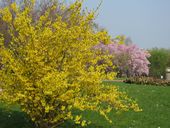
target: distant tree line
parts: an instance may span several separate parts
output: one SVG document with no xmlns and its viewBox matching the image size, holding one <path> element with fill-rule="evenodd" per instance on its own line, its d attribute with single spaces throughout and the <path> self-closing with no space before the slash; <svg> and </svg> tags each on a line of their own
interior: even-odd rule
<svg viewBox="0 0 170 128">
<path fill-rule="evenodd" d="M 151 54 L 151 58 L 150 56 L 149 60 L 151 64 L 149 66 L 150 76 L 160 78 L 162 76 L 164 76 L 165 79 L 166 72 L 166 68 L 169 67 L 170 67 L 170 49 L 160 48 L 152 48 L 154 49 L 150 49 L 149 52 Z"/>
</svg>

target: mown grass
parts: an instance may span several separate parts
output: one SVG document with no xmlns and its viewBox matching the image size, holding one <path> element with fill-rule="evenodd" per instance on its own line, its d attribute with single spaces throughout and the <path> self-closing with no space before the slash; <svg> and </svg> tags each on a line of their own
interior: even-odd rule
<svg viewBox="0 0 170 128">
<path fill-rule="evenodd" d="M 92 124 L 87 127 L 88 128 L 169 128 L 170 126 L 170 87 L 149 86 L 139 85 L 133 85 L 122 83 L 114 82 L 116 83 L 110 82 L 105 82 L 105 84 L 109 84 L 110 86 L 115 85 L 119 87 L 121 91 L 125 91 L 131 97 L 137 101 L 139 105 L 143 110 L 142 112 L 138 112 L 138 113 L 132 111 L 120 113 L 117 113 L 113 111 L 109 114 L 110 118 L 113 120 L 113 124 L 109 124 L 105 119 L 98 114 L 94 112 L 88 111 L 83 112 L 83 116 L 84 115 L 86 119 L 88 119 L 92 120 Z M 23 113 L 19 110 L 17 106 L 12 106 L 9 111 L 1 102 L 0 107 L 0 128 L 33 128 L 31 124 Z M 79 127 L 74 125 L 70 122 L 67 122 L 60 128 L 77 128 Z"/>
</svg>

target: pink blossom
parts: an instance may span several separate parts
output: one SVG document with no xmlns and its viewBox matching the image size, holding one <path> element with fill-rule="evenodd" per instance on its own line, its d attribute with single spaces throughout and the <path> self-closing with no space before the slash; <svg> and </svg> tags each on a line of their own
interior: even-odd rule
<svg viewBox="0 0 170 128">
<path fill-rule="evenodd" d="M 113 62 L 113 64 L 116 65 L 120 73 L 127 74 L 131 76 L 140 75 L 148 75 L 149 73 L 149 69 L 148 65 L 151 63 L 148 60 L 148 59 L 150 56 L 149 52 L 148 52 L 145 50 L 140 48 L 133 44 L 129 44 L 129 45 L 124 44 L 112 43 L 108 45 L 105 45 L 101 43 L 101 44 L 96 47 L 97 48 L 99 48 L 103 50 L 108 50 L 111 55 L 112 53 L 114 57 Z"/>
</svg>

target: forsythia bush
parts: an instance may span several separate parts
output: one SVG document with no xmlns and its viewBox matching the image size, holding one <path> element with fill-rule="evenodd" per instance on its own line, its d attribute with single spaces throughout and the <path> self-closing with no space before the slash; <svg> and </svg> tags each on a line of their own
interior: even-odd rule
<svg viewBox="0 0 170 128">
<path fill-rule="evenodd" d="M 76 124 L 80 124 L 81 126 L 85 126 L 90 122 L 83 119 L 81 115 L 72 115 L 72 109 L 78 109 L 82 111 L 87 110 L 92 110 L 98 112 L 110 122 L 111 122 L 107 115 L 112 109 L 121 110 L 127 110 L 132 109 L 136 111 L 140 110 L 137 104 L 126 96 L 125 94 L 118 91 L 116 87 L 106 86 L 102 85 L 102 80 L 112 78 L 117 73 L 107 74 L 105 73 L 105 69 L 110 64 L 109 56 L 102 56 L 99 51 L 94 51 L 91 49 L 101 41 L 109 44 L 109 37 L 106 32 L 94 32 L 91 25 L 94 16 L 94 12 L 90 12 L 81 14 L 81 9 L 82 1 L 77 1 L 66 8 L 71 12 L 67 22 L 63 21 L 61 15 L 57 16 L 54 22 L 49 19 L 49 11 L 55 9 L 55 5 L 51 10 L 47 10 L 45 14 L 41 15 L 37 21 L 33 22 L 31 15 L 31 12 L 34 8 L 34 3 L 24 8 L 18 7 L 16 3 L 12 3 L 11 5 L 1 9 L 0 12 L 0 16 L 7 25 L 11 38 L 11 39 L 7 46 L 4 46 L 4 37 L 2 33 L 0 36 L 0 61 L 1 65 L 0 74 L 0 87 L 2 90 L 0 98 L 8 103 L 15 103 L 19 104 L 23 112 L 25 112 L 32 120 L 37 128 L 50 128 L 57 127 L 66 120 L 73 120 Z M 105 60 L 105 64 L 96 67 L 97 63 L 101 58 Z"/>
</svg>

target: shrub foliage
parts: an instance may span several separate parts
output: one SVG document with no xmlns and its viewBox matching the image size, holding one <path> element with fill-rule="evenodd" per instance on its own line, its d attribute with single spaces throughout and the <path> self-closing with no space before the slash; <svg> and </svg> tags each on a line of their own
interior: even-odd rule
<svg viewBox="0 0 170 128">
<path fill-rule="evenodd" d="M 51 128 L 56 127 L 63 123 L 66 120 L 72 120 L 77 124 L 84 126 L 90 122 L 85 120 L 81 115 L 72 115 L 72 109 L 78 109 L 82 111 L 87 110 L 92 110 L 98 112 L 110 122 L 111 122 L 106 114 L 111 111 L 113 108 L 119 110 L 125 110 L 132 109 L 136 111 L 140 110 L 135 102 L 128 98 L 125 94 L 118 91 L 116 87 L 111 87 L 102 85 L 102 79 L 106 79 L 113 78 L 116 73 L 105 74 L 105 69 L 110 65 L 109 56 L 102 55 L 99 50 L 94 52 L 90 49 L 96 45 L 101 41 L 109 44 L 109 37 L 106 32 L 94 32 L 91 25 L 94 16 L 94 12 L 82 13 L 81 12 L 82 1 L 77 1 L 66 8 L 71 12 L 67 21 L 63 20 L 63 15 L 56 15 L 55 19 L 50 19 L 50 11 L 57 9 L 54 5 L 39 17 L 36 22 L 33 20 L 32 13 L 35 7 L 35 3 L 33 2 L 23 8 L 15 3 L 13 3 L 5 7 L 0 9 L 0 16 L 3 21 L 8 27 L 8 32 L 11 38 L 8 43 L 8 46 L 4 45 L 5 35 L 1 32 L 0 39 L 0 56 L 1 60 L 0 81 L 0 87 L 2 90 L 0 98 L 8 103 L 15 103 L 19 104 L 21 108 L 32 120 L 35 124 L 35 127 L 42 128 Z M 97 63 L 101 58 L 105 60 L 105 64 L 96 67 Z M 64 4 L 61 9 L 65 9 Z M 103 102 L 107 105 L 102 105 Z"/>
</svg>

